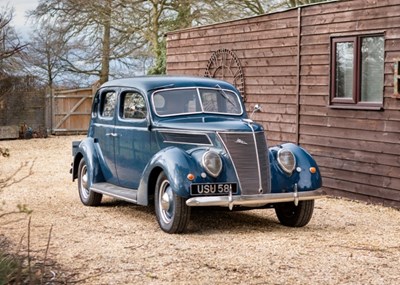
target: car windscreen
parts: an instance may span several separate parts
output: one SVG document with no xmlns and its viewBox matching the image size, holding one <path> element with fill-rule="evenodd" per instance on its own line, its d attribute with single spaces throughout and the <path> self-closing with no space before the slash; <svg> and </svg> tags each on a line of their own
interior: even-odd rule
<svg viewBox="0 0 400 285">
<path fill-rule="evenodd" d="M 171 89 L 158 91 L 153 93 L 152 100 L 155 113 L 159 116 L 171 116 L 187 114 L 200 113 L 229 114 L 230 115 L 241 115 L 243 111 L 239 96 L 235 93 L 229 90 L 225 90 L 220 88 L 183 88 L 181 89 Z"/>
</svg>

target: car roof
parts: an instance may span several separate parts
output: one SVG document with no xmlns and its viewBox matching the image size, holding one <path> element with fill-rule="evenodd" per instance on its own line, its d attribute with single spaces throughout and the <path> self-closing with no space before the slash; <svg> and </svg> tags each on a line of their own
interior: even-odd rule
<svg viewBox="0 0 400 285">
<path fill-rule="evenodd" d="M 183 76 L 168 76 L 164 75 L 162 76 L 141 76 L 130 78 L 112 80 L 107 82 L 103 84 L 100 88 L 115 87 L 133 87 L 141 90 L 145 92 L 167 88 L 192 87 L 207 87 L 214 88 L 218 85 L 224 89 L 229 89 L 238 92 L 237 89 L 230 84 L 224 81 L 205 77 Z"/>
</svg>

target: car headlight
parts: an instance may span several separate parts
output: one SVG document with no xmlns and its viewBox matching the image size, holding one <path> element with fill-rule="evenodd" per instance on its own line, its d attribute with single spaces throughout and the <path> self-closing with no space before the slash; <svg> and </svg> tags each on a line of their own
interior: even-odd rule
<svg viewBox="0 0 400 285">
<path fill-rule="evenodd" d="M 292 174 L 295 168 L 296 164 L 296 160 L 294 154 L 289 150 L 283 148 L 278 151 L 277 158 L 278 163 L 284 172 L 285 172 L 290 175 Z"/>
<path fill-rule="evenodd" d="M 214 177 L 217 177 L 220 173 L 222 169 L 222 162 L 221 158 L 216 152 L 212 151 L 207 151 L 203 154 L 202 161 L 202 165 L 208 174 Z"/>
</svg>

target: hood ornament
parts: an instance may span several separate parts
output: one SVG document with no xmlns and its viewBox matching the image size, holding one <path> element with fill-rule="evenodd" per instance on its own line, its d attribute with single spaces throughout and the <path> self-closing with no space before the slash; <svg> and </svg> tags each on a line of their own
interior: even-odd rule
<svg viewBox="0 0 400 285">
<path fill-rule="evenodd" d="M 238 138 L 235 142 L 235 143 L 245 145 L 249 144 L 248 143 Z"/>
</svg>

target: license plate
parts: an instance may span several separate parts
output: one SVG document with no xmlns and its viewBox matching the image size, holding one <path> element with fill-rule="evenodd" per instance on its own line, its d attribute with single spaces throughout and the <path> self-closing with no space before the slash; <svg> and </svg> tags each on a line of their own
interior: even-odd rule
<svg viewBox="0 0 400 285">
<path fill-rule="evenodd" d="M 232 194 L 237 194 L 237 184 L 235 183 L 205 183 L 203 184 L 192 184 L 191 187 L 191 195 L 228 195 L 232 190 Z"/>
</svg>

